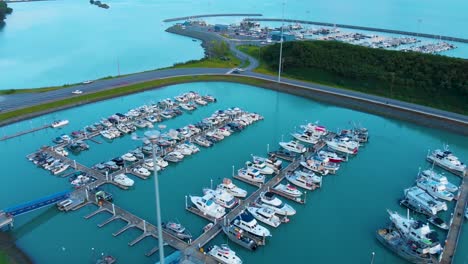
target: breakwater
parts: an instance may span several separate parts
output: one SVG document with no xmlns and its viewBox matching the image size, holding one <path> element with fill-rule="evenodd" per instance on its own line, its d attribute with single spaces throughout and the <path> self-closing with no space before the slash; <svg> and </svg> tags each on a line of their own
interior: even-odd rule
<svg viewBox="0 0 468 264">
<path fill-rule="evenodd" d="M 165 22 L 170 22 L 179 21 L 197 18 L 214 17 L 236 16 L 246 17 L 257 16 L 262 16 L 262 14 L 254 13 L 256 14 L 252 14 L 234 13 L 230 13 L 226 14 L 207 14 L 188 16 L 181 17 L 166 19 L 162 21 Z"/>
<path fill-rule="evenodd" d="M 317 25 L 321 26 L 334 27 L 354 29 L 361 30 L 388 33 L 404 35 L 436 39 L 455 42 L 468 43 L 468 39 L 461 38 L 441 35 L 434 34 L 413 32 L 407 31 L 388 29 L 378 28 L 372 27 L 358 26 L 343 24 L 338 24 L 323 22 L 318 22 L 312 21 L 291 19 L 269 18 L 246 18 L 247 21 L 261 21 L 278 22 L 282 22 L 306 24 Z"/>
</svg>

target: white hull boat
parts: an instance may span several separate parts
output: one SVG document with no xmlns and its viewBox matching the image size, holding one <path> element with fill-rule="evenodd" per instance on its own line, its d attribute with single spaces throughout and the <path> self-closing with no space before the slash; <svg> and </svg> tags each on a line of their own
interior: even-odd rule
<svg viewBox="0 0 468 264">
<path fill-rule="evenodd" d="M 416 185 L 420 188 L 424 190 L 432 196 L 449 202 L 453 200 L 454 199 L 454 195 L 450 192 L 446 190 L 444 185 L 441 184 L 431 180 L 423 178 L 421 178 L 416 181 Z"/>
<path fill-rule="evenodd" d="M 238 187 L 234 184 L 233 184 L 231 180 L 227 178 L 224 178 L 222 183 L 218 185 L 217 189 L 221 189 L 226 191 L 235 197 L 244 198 L 247 196 L 247 191 Z"/>
<path fill-rule="evenodd" d="M 263 192 L 265 193 L 261 193 L 259 198 L 257 199 L 256 204 L 260 206 L 268 208 L 275 211 L 276 214 L 281 215 L 288 216 L 295 215 L 296 211 L 293 207 L 288 204 L 277 198 L 275 194 L 271 192 Z"/>
<path fill-rule="evenodd" d="M 253 207 L 247 207 L 247 211 L 254 216 L 257 220 L 262 222 L 268 225 L 276 228 L 277 227 L 281 224 L 281 221 L 279 217 L 275 215 L 274 211 L 265 207 L 255 207 L 251 206 Z"/>
<path fill-rule="evenodd" d="M 289 151 L 301 154 L 306 152 L 306 148 L 301 144 L 300 144 L 295 141 L 291 141 L 289 142 L 280 142 L 279 145 L 285 149 Z"/>
<path fill-rule="evenodd" d="M 214 258 L 219 262 L 225 264 L 243 264 L 242 260 L 238 257 L 234 251 L 230 249 L 227 245 L 222 245 L 219 247 L 215 245 L 209 249 L 208 254 L 212 256 Z"/>
<path fill-rule="evenodd" d="M 238 170 L 238 177 L 245 179 L 249 181 L 257 183 L 262 183 L 262 185 L 265 181 L 265 176 L 261 174 L 260 175 L 260 171 L 253 169 L 248 168 L 246 169 L 243 168 Z"/>
<path fill-rule="evenodd" d="M 256 219 L 247 211 L 245 211 L 235 218 L 233 224 L 247 232 L 248 232 L 259 237 L 264 237 L 271 236 L 271 234 L 269 230 L 261 225 L 257 223 Z"/>
<path fill-rule="evenodd" d="M 248 161 L 247 163 L 246 161 L 246 166 L 249 168 L 259 170 L 261 174 L 264 174 L 269 175 L 274 174 L 275 171 L 272 168 L 268 167 L 266 163 L 264 161 L 263 163 L 257 162 L 258 163 Z"/>
<path fill-rule="evenodd" d="M 279 192 L 283 193 L 289 196 L 294 197 L 296 198 L 301 196 L 302 194 L 302 192 L 292 185 L 290 184 L 283 185 L 285 184 L 280 184 L 276 186 L 275 185 L 274 189 Z"/>
<path fill-rule="evenodd" d="M 206 195 L 202 197 L 194 196 L 190 196 L 190 198 L 193 204 L 204 214 L 212 217 L 217 219 L 222 218 L 225 214 L 225 208 L 219 205 L 214 202 L 211 195 Z"/>
<path fill-rule="evenodd" d="M 218 204 L 225 208 L 230 209 L 234 207 L 238 204 L 238 199 L 237 199 L 232 195 L 226 191 L 219 189 L 213 190 L 208 188 L 204 188 L 203 191 L 204 195 L 208 197 L 208 195 L 211 195 L 213 200 Z"/>
<path fill-rule="evenodd" d="M 427 169 L 429 170 L 425 170 L 419 173 L 419 176 L 427 178 L 435 181 L 441 184 L 445 185 L 446 189 L 451 192 L 454 193 L 458 191 L 460 189 L 456 185 L 448 181 L 447 177 L 441 174 L 437 173 L 433 170 L 431 169 Z"/>
<path fill-rule="evenodd" d="M 128 177 L 124 174 L 119 174 L 115 176 L 114 175 L 113 181 L 119 184 L 120 185 L 127 187 L 130 187 L 134 185 L 134 181 Z"/>
</svg>

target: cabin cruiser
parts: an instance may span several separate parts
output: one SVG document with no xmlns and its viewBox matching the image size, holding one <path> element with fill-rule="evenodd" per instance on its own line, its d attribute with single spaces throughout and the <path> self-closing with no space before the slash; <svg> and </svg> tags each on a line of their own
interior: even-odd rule
<svg viewBox="0 0 468 264">
<path fill-rule="evenodd" d="M 118 183 L 118 184 L 126 187 L 130 187 L 134 185 L 134 181 L 128 177 L 124 174 L 119 174 L 115 176 L 114 175 L 113 180 L 114 182 Z"/>
<path fill-rule="evenodd" d="M 223 245 L 219 246 L 215 245 L 211 247 L 210 246 L 208 253 L 210 255 L 214 258 L 219 262 L 226 264 L 243 264 L 242 260 L 238 257 L 234 251 L 230 249 L 227 245 Z"/>
<path fill-rule="evenodd" d="M 254 235 L 261 237 L 271 236 L 271 235 L 270 231 L 266 228 L 257 223 L 256 219 L 248 211 L 244 211 L 234 219 L 233 224 L 238 227 Z"/>
<path fill-rule="evenodd" d="M 449 228 L 449 226 L 440 218 L 436 216 L 432 216 L 427 218 L 427 221 L 437 227 L 438 227 L 443 230 L 448 230 Z"/>
<path fill-rule="evenodd" d="M 137 160 L 137 158 L 131 153 L 127 153 L 123 155 L 122 154 L 121 158 L 126 161 L 131 162 L 133 162 Z"/>
<path fill-rule="evenodd" d="M 110 140 L 115 138 L 115 135 L 114 135 L 107 130 L 103 130 L 99 132 L 101 135 L 103 137 Z"/>
<path fill-rule="evenodd" d="M 318 161 L 312 159 L 308 159 L 308 160 L 300 162 L 300 165 L 307 169 L 320 174 L 322 175 L 326 175 L 330 172 L 326 169 L 325 169 L 323 165 Z"/>
<path fill-rule="evenodd" d="M 292 133 L 291 136 L 292 136 L 296 139 L 302 142 L 310 144 L 316 144 L 320 138 L 320 136 L 316 134 L 312 134 L 308 132 L 303 132 L 305 133 Z"/>
<path fill-rule="evenodd" d="M 195 99 L 195 102 L 200 105 L 204 106 L 207 105 L 207 102 L 200 98 L 196 98 L 198 99 Z"/>
<path fill-rule="evenodd" d="M 117 124 L 116 127 L 119 131 L 125 134 L 128 134 L 132 132 L 125 124 Z"/>
<path fill-rule="evenodd" d="M 192 235 L 186 229 L 186 228 L 179 223 L 168 221 L 170 222 L 164 223 L 162 223 L 162 228 L 170 233 L 174 235 L 178 238 L 183 240 L 192 238 Z"/>
<path fill-rule="evenodd" d="M 232 195 L 226 191 L 221 189 L 219 189 L 213 190 L 208 188 L 204 188 L 203 191 L 204 195 L 211 195 L 213 200 L 218 204 L 224 207 L 225 208 L 230 209 L 234 207 L 238 204 L 238 199 L 237 199 Z"/>
<path fill-rule="evenodd" d="M 259 207 L 249 206 L 251 207 L 247 207 L 247 211 L 251 214 L 259 221 L 276 228 L 277 227 L 281 224 L 281 221 L 279 217 L 275 215 L 275 211 L 271 209 L 264 207 Z"/>
<path fill-rule="evenodd" d="M 249 168 L 259 170 L 261 174 L 271 175 L 272 174 L 275 172 L 270 166 L 269 168 L 265 162 L 253 162 L 247 161 L 246 163 L 246 167 Z"/>
<path fill-rule="evenodd" d="M 273 151 L 272 151 L 268 153 L 269 157 L 273 156 L 287 161 L 292 161 L 299 156 L 299 154 L 294 152 L 290 152 L 290 151 L 283 149 L 279 149 L 281 150 Z"/>
<path fill-rule="evenodd" d="M 323 136 L 327 134 L 328 133 L 326 128 L 324 126 L 320 126 L 316 124 L 310 123 L 307 124 L 300 127 L 306 131 L 307 131 L 318 134 L 318 135 Z"/>
<path fill-rule="evenodd" d="M 309 190 L 314 190 L 317 186 L 312 178 L 313 176 L 310 176 L 305 173 L 298 172 L 298 173 L 286 175 L 286 179 L 291 183 L 302 188 Z M 315 174 L 314 176 L 317 177 Z M 322 179 L 319 177 L 318 177 L 318 178 Z"/>
<path fill-rule="evenodd" d="M 152 159 L 146 159 L 143 164 L 142 166 L 147 169 L 151 171 L 154 171 L 154 164 Z M 161 170 L 161 167 L 157 165 L 156 166 L 156 170 L 159 171 Z"/>
<path fill-rule="evenodd" d="M 419 245 L 412 241 L 404 237 L 398 230 L 393 227 L 388 228 L 380 229 L 376 233 L 377 240 L 392 251 L 398 255 L 411 263 L 424 264 L 435 264 L 439 262 L 433 262 L 430 254 L 424 253 L 419 249 Z"/>
<path fill-rule="evenodd" d="M 455 155 L 453 155 L 451 151 L 449 151 L 447 147 L 446 147 L 444 151 L 438 149 L 427 155 L 427 160 L 451 172 L 459 173 L 460 174 L 464 175 L 466 172 L 466 164 L 462 163 Z"/>
<path fill-rule="evenodd" d="M 329 148 L 334 150 L 340 152 L 347 154 L 351 154 L 353 155 L 357 154 L 359 148 L 359 144 L 355 141 L 351 141 L 348 137 L 339 137 L 329 140 L 327 140 L 326 143 Z"/>
<path fill-rule="evenodd" d="M 424 253 L 435 254 L 441 254 L 442 248 L 435 234 L 437 234 L 431 230 L 428 224 L 425 224 L 420 221 L 412 220 L 414 219 L 405 218 L 393 211 L 387 210 L 390 216 L 390 221 L 394 224 L 395 228 L 399 230 L 403 236 L 407 238 L 420 244 L 425 246 Z"/>
<path fill-rule="evenodd" d="M 69 153 L 62 147 L 57 147 L 59 148 L 55 148 L 54 151 L 58 154 L 62 156 L 66 156 L 65 157 L 69 155 Z"/>
<path fill-rule="evenodd" d="M 296 141 L 292 141 L 288 142 L 280 142 L 279 145 L 285 149 L 289 151 L 301 154 L 306 152 L 306 147 L 305 149 L 304 145 L 300 144 Z"/>
<path fill-rule="evenodd" d="M 176 146 L 175 151 L 176 151 L 180 153 L 184 156 L 188 156 L 192 154 L 192 153 L 191 149 L 183 144 L 181 144 Z"/>
<path fill-rule="evenodd" d="M 218 128 L 217 131 L 217 133 L 221 134 L 222 136 L 227 137 L 231 135 L 231 134 L 227 129 L 223 128 Z"/>
<path fill-rule="evenodd" d="M 452 201 L 454 197 L 454 194 L 446 190 L 445 185 L 441 184 L 429 179 L 421 178 L 416 181 L 416 185 L 420 188 L 424 190 L 428 193 L 435 198 L 437 198 L 448 201 Z"/>
<path fill-rule="evenodd" d="M 256 202 L 257 205 L 268 208 L 272 210 L 277 214 L 281 215 L 290 216 L 296 214 L 296 212 L 294 208 L 288 204 L 277 198 L 275 194 L 271 192 L 262 192 Z"/>
<path fill-rule="evenodd" d="M 52 168 L 51 171 L 54 175 L 60 174 L 61 173 L 68 169 L 70 165 L 61 163 L 60 165 L 59 163 L 59 165 Z"/>
<path fill-rule="evenodd" d="M 247 180 L 252 182 L 261 183 L 263 184 L 265 181 L 265 176 L 261 174 L 259 170 L 248 168 L 243 168 L 238 170 L 238 175 L 239 177 Z"/>
<path fill-rule="evenodd" d="M 459 188 L 454 184 L 448 181 L 447 177 L 443 175 L 438 173 L 431 169 L 427 169 L 429 170 L 424 170 L 419 173 L 420 178 L 421 177 L 424 177 L 435 181 L 441 184 L 445 185 L 446 189 L 451 192 L 453 193 L 458 191 Z"/>
<path fill-rule="evenodd" d="M 69 122 L 68 120 L 57 120 L 53 122 L 52 122 L 51 126 L 54 128 L 58 128 L 66 125 L 70 123 Z"/>
<path fill-rule="evenodd" d="M 217 219 L 222 218 L 225 214 L 225 208 L 215 203 L 212 195 L 206 195 L 202 197 L 196 196 L 190 196 L 190 198 L 193 204 L 204 214 Z"/>
<path fill-rule="evenodd" d="M 71 137 L 70 136 L 66 134 L 62 134 L 60 137 L 64 142 L 68 142 L 71 141 Z"/>
<path fill-rule="evenodd" d="M 169 165 L 167 161 L 166 162 L 163 158 L 159 157 L 156 157 L 156 165 L 162 168 L 166 168 Z"/>
<path fill-rule="evenodd" d="M 217 189 L 221 189 L 226 191 L 232 195 L 236 197 L 243 198 L 247 196 L 247 191 L 238 187 L 234 184 L 232 183 L 231 179 L 225 178 L 224 178 L 222 183 L 217 186 Z"/>
<path fill-rule="evenodd" d="M 343 157 L 337 156 L 339 155 L 334 152 L 333 152 L 321 150 L 321 151 L 318 152 L 318 156 L 323 159 L 328 159 L 329 162 L 340 163 L 340 162 L 347 161 L 347 159 Z"/>
<path fill-rule="evenodd" d="M 243 230 L 233 225 L 228 225 L 230 226 L 224 226 L 222 227 L 223 231 L 228 238 L 235 243 L 249 250 L 251 250 L 255 251 L 258 246 L 257 242 L 251 238 L 245 235 Z"/>
<path fill-rule="evenodd" d="M 192 152 L 192 154 L 198 153 L 200 150 L 197 146 L 191 143 L 184 143 L 183 145 L 187 148 L 191 150 Z"/>
<path fill-rule="evenodd" d="M 132 169 L 132 173 L 137 174 L 135 175 L 140 175 L 145 177 L 149 177 L 151 174 L 151 172 L 147 169 L 141 166 L 138 166 Z"/>
<path fill-rule="evenodd" d="M 419 208 L 424 211 L 432 215 L 436 215 L 440 211 L 444 210 L 445 212 L 447 209 L 447 203 L 443 202 L 437 200 L 420 188 L 416 186 L 412 187 L 404 190 L 405 198 L 408 202 L 410 204 L 415 207 Z"/>
<path fill-rule="evenodd" d="M 276 155 L 273 154 L 268 157 L 270 158 L 266 158 L 258 156 L 252 156 L 254 164 L 255 163 L 265 163 L 266 165 L 267 166 L 277 171 L 281 169 L 282 165 L 282 161 L 278 159 L 277 159 Z"/>
<path fill-rule="evenodd" d="M 177 151 L 173 151 L 168 153 L 167 153 L 164 158 L 167 161 L 173 162 L 177 162 L 181 161 L 184 157 L 185 156 L 181 153 Z"/>
<path fill-rule="evenodd" d="M 323 157 L 321 157 L 317 155 L 311 155 L 308 159 L 321 166 L 331 174 L 336 174 L 336 173 L 340 168 L 340 163 L 332 162 L 330 162 L 329 158 Z"/>
<path fill-rule="evenodd" d="M 212 145 L 212 143 L 205 138 L 201 136 L 196 138 L 195 137 L 194 142 L 197 144 L 204 147 L 211 147 Z"/>
<path fill-rule="evenodd" d="M 278 185 L 274 187 L 275 190 L 290 196 L 295 197 L 300 197 L 302 194 L 303 193 L 294 186 L 290 184 L 285 184 L 287 185 L 281 184 Z"/>
</svg>

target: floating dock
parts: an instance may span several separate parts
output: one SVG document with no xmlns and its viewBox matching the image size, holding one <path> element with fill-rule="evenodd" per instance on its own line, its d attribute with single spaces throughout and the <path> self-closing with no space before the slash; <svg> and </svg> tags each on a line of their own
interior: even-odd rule
<svg viewBox="0 0 468 264">
<path fill-rule="evenodd" d="M 51 126 L 50 124 L 47 124 L 40 127 L 34 128 L 27 130 L 23 131 L 10 135 L 6 135 L 0 138 L 0 141 L 3 141 L 14 138 L 31 133 L 42 130 L 48 128 L 52 127 Z"/>
</svg>

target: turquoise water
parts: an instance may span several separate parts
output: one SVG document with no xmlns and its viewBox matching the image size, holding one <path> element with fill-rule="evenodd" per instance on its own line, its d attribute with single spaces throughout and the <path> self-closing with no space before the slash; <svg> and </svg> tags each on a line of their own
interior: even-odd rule
<svg viewBox="0 0 468 264">
<path fill-rule="evenodd" d="M 92 5 L 86 1 L 62 0 L 11 4 L 14 9 L 14 14 L 8 17 L 6 26 L 0 30 L 0 89 L 21 88 L 31 88 L 80 82 L 112 75 L 123 74 L 170 66 L 178 62 L 201 58 L 204 53 L 198 42 L 192 42 L 189 38 L 173 35 L 163 31 L 169 26 L 161 21 L 166 18 L 211 13 L 261 13 L 268 17 L 281 17 L 283 0 L 263 1 L 223 1 L 201 0 L 195 4 L 188 0 L 164 1 L 135 0 L 107 0 L 112 8 L 105 10 Z M 291 18 L 416 31 L 468 38 L 466 13 L 468 2 L 461 0 L 454 0 L 442 3 L 436 0 L 420 1 L 389 0 L 383 1 L 359 0 L 350 1 L 344 0 L 320 1 L 316 0 L 291 0 L 286 2 L 284 13 L 286 18 Z M 445 54 L 468 58 L 468 45 L 457 44 L 460 48 Z M 207 21 L 226 23 L 238 22 L 242 18 L 215 18 Z"/>
<path fill-rule="evenodd" d="M 466 162 L 468 155 L 468 142 L 465 137 L 396 120 L 316 102 L 300 97 L 245 85 L 218 82 L 176 85 L 62 111 L 0 128 L 1 135 L 37 126 L 57 118 L 68 118 L 71 125 L 59 130 L 45 130 L 0 143 L 0 166 L 4 183 L 0 187 L 0 209 L 9 206 L 70 188 L 68 181 L 54 176 L 28 162 L 25 156 L 43 145 L 50 144 L 53 137 L 81 128 L 110 114 L 193 90 L 203 94 L 213 94 L 219 101 L 167 122 L 168 130 L 201 120 L 216 110 L 235 106 L 262 114 L 265 119 L 230 137 L 210 149 L 206 149 L 176 165 L 170 165 L 160 176 L 163 221 L 176 218 L 198 236 L 207 221 L 184 210 L 185 195 L 199 195 L 203 187 L 209 186 L 211 178 L 216 182 L 231 175 L 233 165 L 238 169 L 252 154 L 265 155 L 267 143 L 273 150 L 282 136 L 289 138 L 288 134 L 302 123 L 318 121 L 332 130 L 349 127 L 349 121 L 359 122 L 370 130 L 371 140 L 356 157 L 344 164 L 338 174 L 325 177 L 322 189 L 308 194 L 306 205 L 291 204 L 298 210 L 290 222 L 272 231 L 273 237 L 267 241 L 267 245 L 253 254 L 229 243 L 247 263 L 319 263 L 370 263 L 371 252 L 376 252 L 375 263 L 405 263 L 378 243 L 374 236 L 376 229 L 387 224 L 386 208 L 406 212 L 396 204 L 404 189 L 413 184 L 418 168 L 428 166 L 424 159 L 428 149 L 440 148 L 443 143 L 449 143 L 453 151 Z M 156 245 L 156 240 L 149 239 L 133 247 L 126 245 L 140 234 L 136 231 L 126 232 L 116 238 L 111 235 L 125 224 L 119 221 L 100 229 L 96 226 L 107 218 L 105 214 L 86 220 L 82 217 L 93 211 L 93 206 L 70 213 L 60 213 L 53 207 L 16 218 L 14 233 L 19 245 L 38 263 L 86 263 L 103 252 L 115 255 L 121 263 L 154 263 L 158 255 L 148 258 L 143 254 Z M 153 181 L 136 179 L 135 185 L 131 190 L 123 191 L 111 186 L 105 187 L 114 194 L 116 204 L 151 222 L 155 222 Z M 103 145 L 91 144 L 91 149 L 74 158 L 89 165 L 116 157 L 139 145 L 128 136 L 108 143 L 99 138 Z M 468 263 L 468 230 L 464 228 L 455 263 Z M 215 239 L 214 243 L 225 243 L 226 239 L 221 235 Z M 238 185 L 252 192 L 254 188 L 237 181 Z M 460 179 L 449 174 L 449 180 L 458 183 Z M 166 255 L 171 252 L 166 246 Z"/>
</svg>

